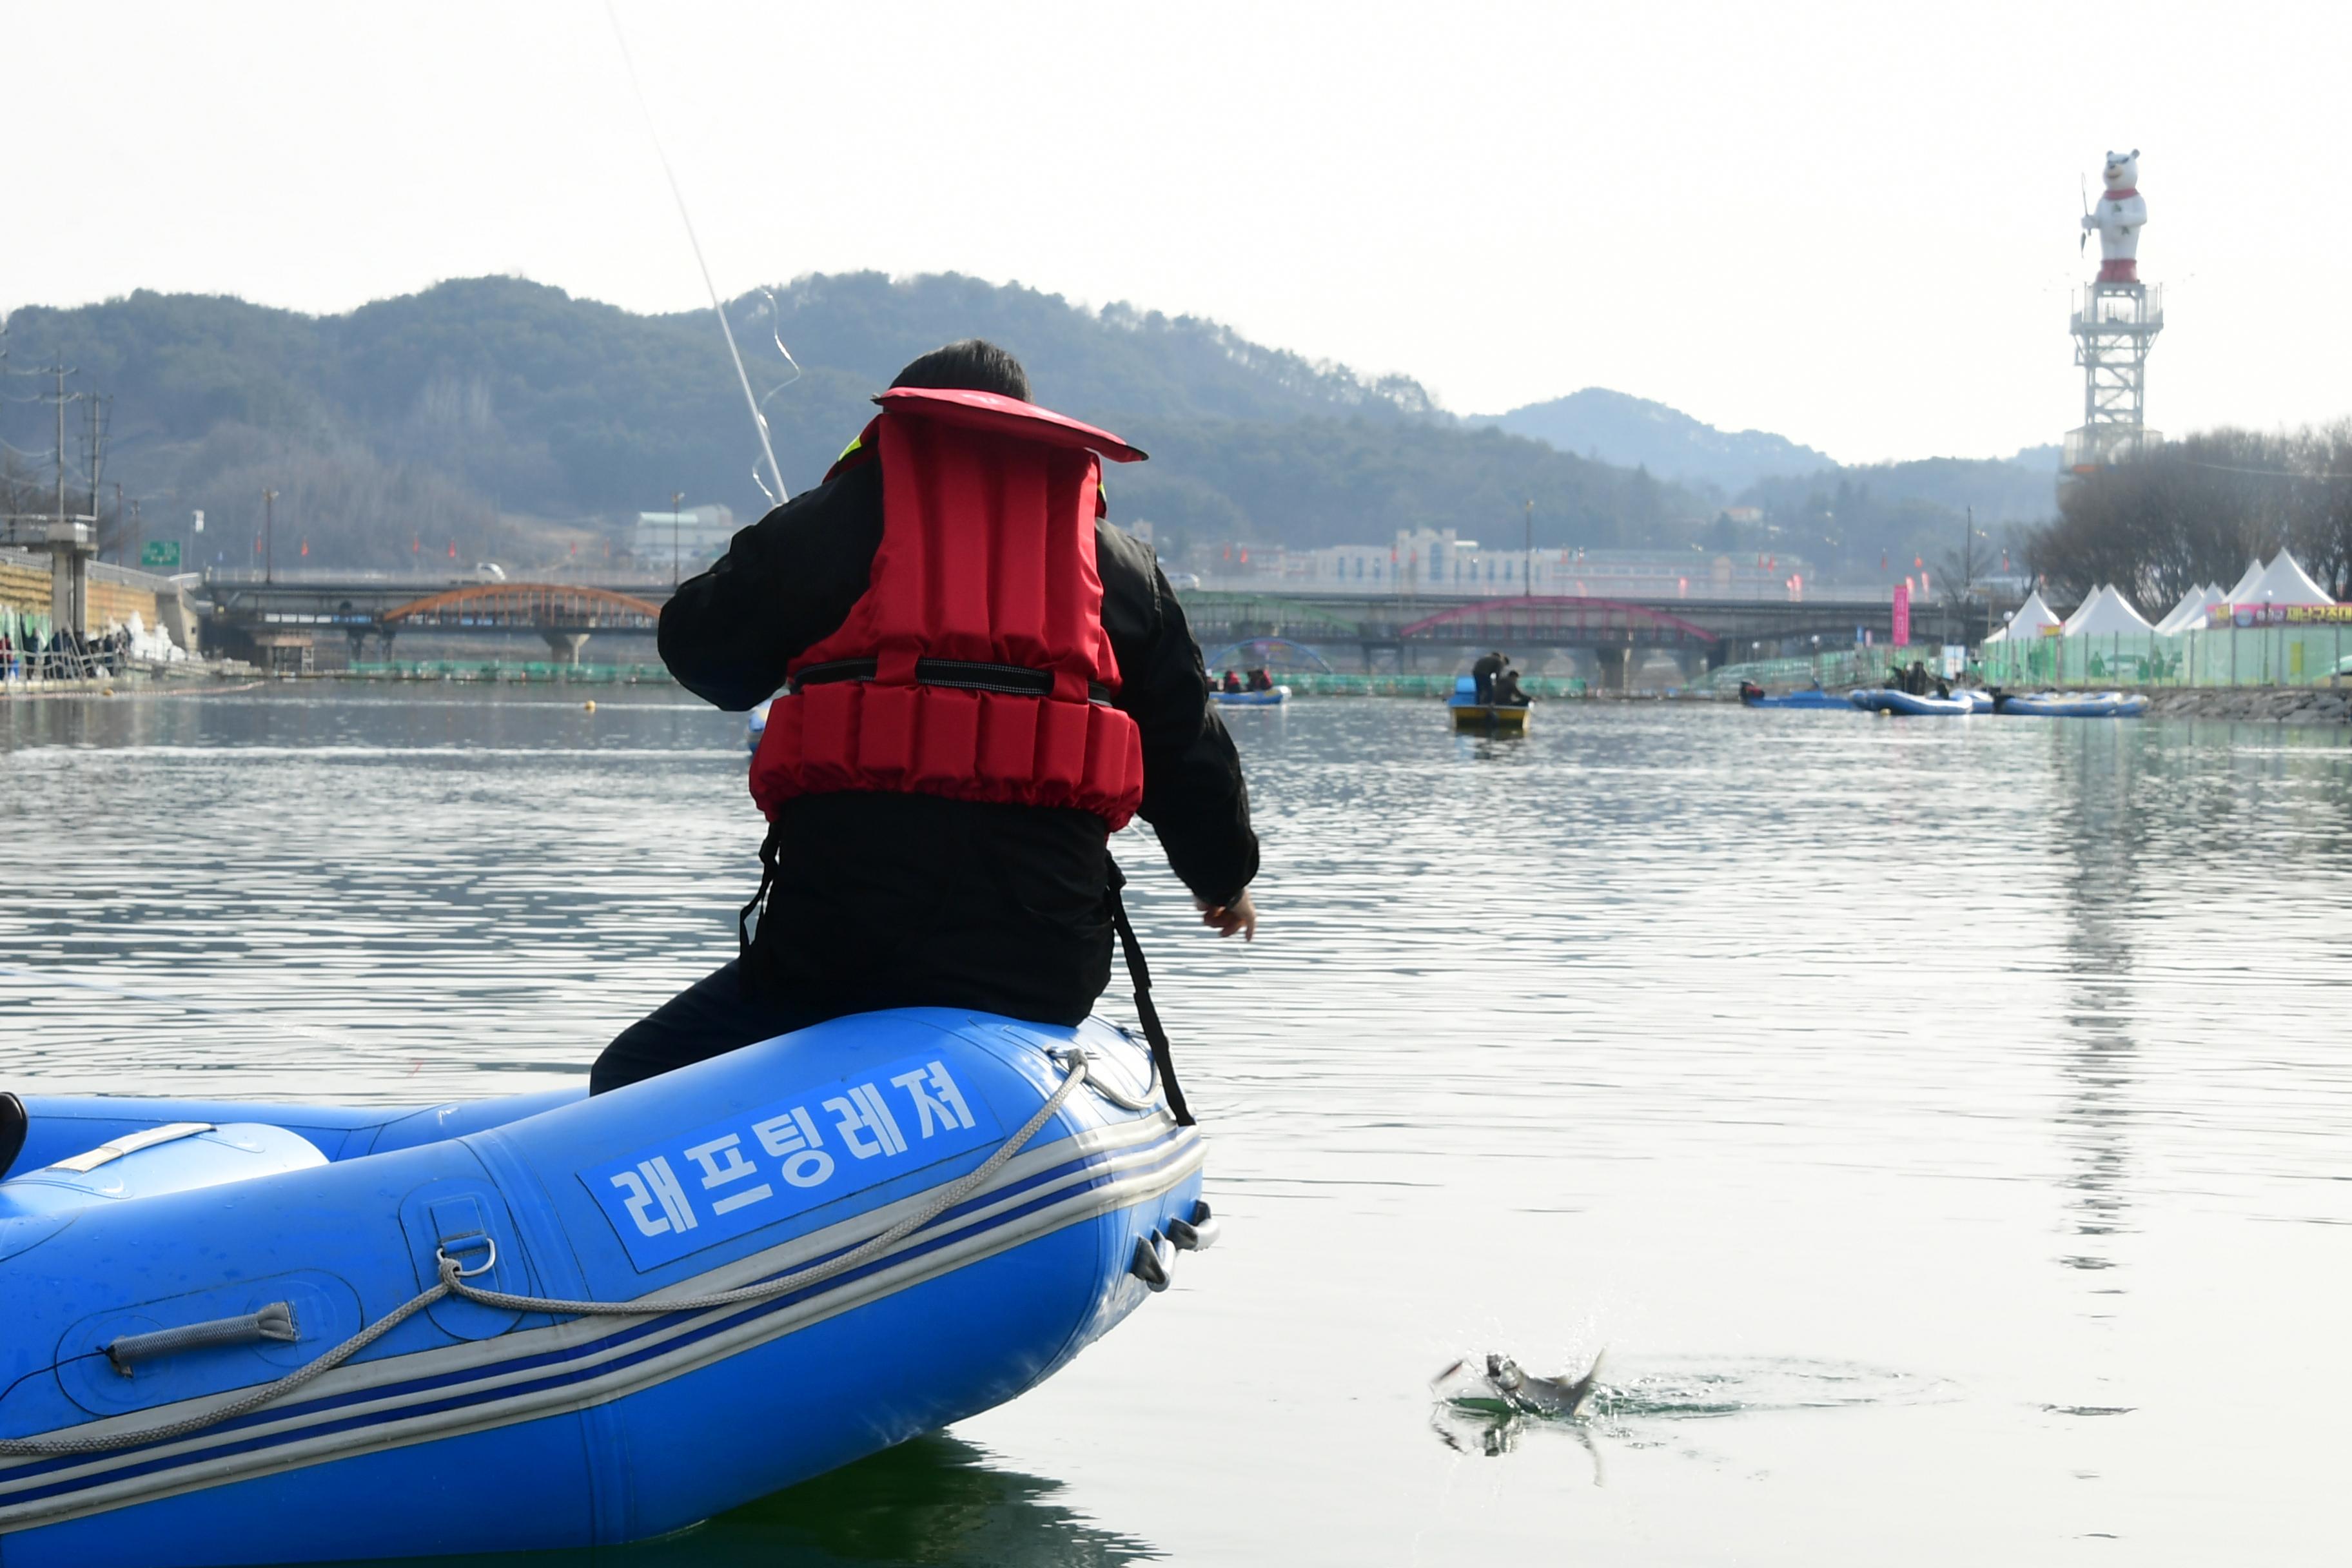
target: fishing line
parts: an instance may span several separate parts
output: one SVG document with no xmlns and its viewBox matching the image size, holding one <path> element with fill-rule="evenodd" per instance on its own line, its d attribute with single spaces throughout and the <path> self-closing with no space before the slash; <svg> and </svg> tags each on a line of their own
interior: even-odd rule
<svg viewBox="0 0 2352 1568">
<path fill-rule="evenodd" d="M 685 228 L 755 426 L 761 447 L 774 489 L 759 479 L 756 464 L 753 478 L 773 504 L 780 504 L 789 497 L 772 447 L 761 399 L 755 395 L 723 305 L 719 298 L 678 182 L 663 144 L 612 0 L 604 0 L 604 8 L 620 52 L 640 112 Z M 780 320 L 774 331 L 775 342 L 798 379 L 802 370 L 782 342 Z"/>
</svg>

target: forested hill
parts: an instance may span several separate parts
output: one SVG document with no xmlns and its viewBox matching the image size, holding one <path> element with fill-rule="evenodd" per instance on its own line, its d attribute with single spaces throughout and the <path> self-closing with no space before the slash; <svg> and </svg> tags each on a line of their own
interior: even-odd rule
<svg viewBox="0 0 2352 1568">
<path fill-rule="evenodd" d="M 206 509 L 215 549 L 257 527 L 262 489 L 276 489 L 280 539 L 308 541 L 311 564 L 394 564 L 428 548 L 530 559 L 571 523 L 573 546 L 683 492 L 688 504 L 721 500 L 748 521 L 763 504 L 751 478 L 757 447 L 711 313 L 642 316 L 523 280 L 491 278 L 452 281 L 336 316 L 312 317 L 224 298 L 140 293 L 88 308 L 16 310 L 4 341 L 18 373 L 58 354 L 81 370 L 75 384 L 113 399 L 105 501 L 119 480 L 158 522 Z M 1525 501 L 1534 500 L 1538 543 L 1677 543 L 1712 513 L 1702 501 L 1649 479 L 1497 432 L 1463 429 L 1408 378 L 1372 378 L 1253 343 L 1216 323 L 1115 306 L 1093 312 L 1041 292 L 949 275 L 895 280 L 871 273 L 814 277 L 733 301 L 729 311 L 761 394 L 789 374 L 772 341 L 779 330 L 805 373 L 766 402 L 785 479 L 795 490 L 812 484 L 872 411 L 868 400 L 908 359 L 947 340 L 978 334 L 1002 342 L 1024 358 L 1042 402 L 1120 432 L 1155 455 L 1112 480 L 1118 515 L 1152 520 L 1166 538 L 1316 544 L 1386 539 L 1401 527 L 1456 525 L 1467 535 L 1517 533 Z M 48 409 L 0 403 L 0 435 L 22 455 L 55 446 Z"/>
</svg>

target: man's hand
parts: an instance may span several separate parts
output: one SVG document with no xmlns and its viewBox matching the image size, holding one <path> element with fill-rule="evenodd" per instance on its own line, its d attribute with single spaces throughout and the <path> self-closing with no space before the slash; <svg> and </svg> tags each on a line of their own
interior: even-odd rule
<svg viewBox="0 0 2352 1568">
<path fill-rule="evenodd" d="M 1222 938 L 1242 933 L 1246 942 L 1254 941 L 1257 914 L 1249 892 L 1245 889 L 1229 904 L 1213 906 L 1196 897 L 1195 905 L 1202 912 L 1202 923 L 1217 930 Z"/>
</svg>

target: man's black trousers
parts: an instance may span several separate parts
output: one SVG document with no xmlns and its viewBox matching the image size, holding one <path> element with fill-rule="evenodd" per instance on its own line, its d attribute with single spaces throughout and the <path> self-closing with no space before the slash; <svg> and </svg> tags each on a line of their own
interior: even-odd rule
<svg viewBox="0 0 2352 1568">
<path fill-rule="evenodd" d="M 746 994 L 738 961 L 729 962 L 622 1032 L 599 1057 L 591 1071 L 590 1093 L 599 1094 L 820 1022 L 830 1015 L 822 1009 L 756 994 Z"/>
</svg>

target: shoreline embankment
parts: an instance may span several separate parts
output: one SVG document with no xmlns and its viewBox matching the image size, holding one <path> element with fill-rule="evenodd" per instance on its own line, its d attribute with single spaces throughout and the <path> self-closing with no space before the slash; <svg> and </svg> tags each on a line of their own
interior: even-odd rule
<svg viewBox="0 0 2352 1568">
<path fill-rule="evenodd" d="M 2147 690 L 2149 718 L 2313 725 L 2352 724 L 2352 686 L 2283 688 L 2186 688 Z"/>
</svg>

